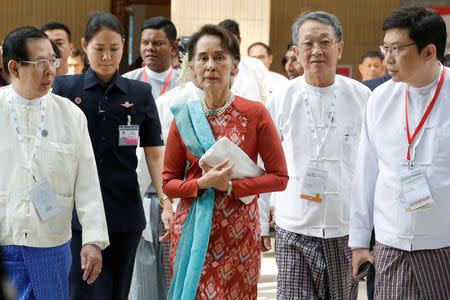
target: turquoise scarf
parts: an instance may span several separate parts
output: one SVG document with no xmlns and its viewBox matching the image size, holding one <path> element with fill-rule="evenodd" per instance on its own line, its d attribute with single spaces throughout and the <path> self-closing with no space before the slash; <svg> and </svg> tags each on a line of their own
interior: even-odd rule
<svg viewBox="0 0 450 300">
<path fill-rule="evenodd" d="M 204 191 L 202 197 L 196 198 L 193 201 L 178 244 L 173 270 L 173 276 L 167 300 L 177 300 L 181 299 L 186 300 L 195 299 L 196 294 L 208 247 L 210 235 L 215 191 L 212 187 Z M 191 153 L 200 158 L 215 142 L 214 136 L 202 108 L 200 100 L 174 106 L 171 109 L 174 116 L 176 124 L 182 139 L 187 148 Z"/>
</svg>

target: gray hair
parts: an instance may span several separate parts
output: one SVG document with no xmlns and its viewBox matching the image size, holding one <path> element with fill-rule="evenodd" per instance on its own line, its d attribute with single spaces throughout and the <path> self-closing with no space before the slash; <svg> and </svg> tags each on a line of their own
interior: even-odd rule
<svg viewBox="0 0 450 300">
<path fill-rule="evenodd" d="M 316 21 L 320 22 L 324 24 L 330 25 L 333 27 L 337 40 L 342 42 L 343 36 L 341 25 L 339 21 L 336 16 L 322 11 L 316 11 L 314 12 L 306 12 L 301 14 L 295 21 L 292 27 L 292 40 L 295 45 L 297 45 L 298 41 L 299 29 L 305 22 L 310 21 Z"/>
</svg>

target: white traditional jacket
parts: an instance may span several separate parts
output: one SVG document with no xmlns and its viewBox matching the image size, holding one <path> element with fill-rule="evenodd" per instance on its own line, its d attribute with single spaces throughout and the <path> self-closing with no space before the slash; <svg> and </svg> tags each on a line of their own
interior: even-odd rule
<svg viewBox="0 0 450 300">
<path fill-rule="evenodd" d="M 273 194 L 275 210 L 275 221 L 277 225 L 286 230 L 304 235 L 325 238 L 341 237 L 348 234 L 349 226 L 349 215 L 353 173 L 363 114 L 363 110 L 370 93 L 369 89 L 357 81 L 336 74 L 334 83 L 330 86 L 322 88 L 312 86 L 306 83 L 303 75 L 291 80 L 285 89 L 274 93 L 269 99 L 267 107 L 272 117 L 281 139 L 287 162 L 289 177 L 289 182 L 285 191 Z M 300 198 L 302 184 L 306 167 L 311 160 L 315 159 L 316 151 L 316 143 L 311 131 L 305 109 L 305 99 L 308 94 L 316 130 L 319 136 L 324 131 L 330 102 L 334 93 L 336 93 L 335 111 L 328 134 L 320 150 L 317 160 L 328 172 L 328 177 L 322 202 L 320 203 Z M 262 196 L 260 203 L 262 235 L 268 235 L 267 219 L 268 215 L 268 194 Z"/>
<path fill-rule="evenodd" d="M 95 160 L 84 113 L 68 99 L 48 92 L 43 98 L 46 103 L 46 111 L 43 129 L 47 132 L 42 134 L 41 145 L 33 164 L 33 174 L 38 182 L 47 178 L 62 209 L 60 214 L 44 222 L 40 218 L 27 192 L 33 186 L 34 181 L 28 167 L 28 162 L 17 135 L 9 111 L 8 98 L 12 97 L 26 147 L 30 156 L 33 152 L 38 124 L 40 117 L 40 107 L 41 99 L 27 100 L 16 93 L 10 85 L 0 89 L 0 169 L 0 245 L 20 245 L 34 247 L 54 247 L 66 243 L 71 237 L 71 227 L 72 211 L 75 204 L 82 228 L 82 244 L 98 244 L 103 249 L 109 245 L 107 226 Z"/>
<path fill-rule="evenodd" d="M 407 140 L 405 116 L 405 83 L 389 81 L 376 88 L 369 99 L 365 113 L 355 172 L 351 213 L 351 222 L 349 246 L 353 248 L 368 248 L 372 228 L 374 224 L 376 240 L 385 245 L 405 250 L 436 249 L 450 246 L 450 203 L 449 199 L 450 189 L 450 69 L 446 68 L 445 80 L 435 104 L 422 130 L 413 143 L 415 168 L 423 168 L 426 176 L 433 201 L 430 208 L 406 212 L 407 203 L 400 185 L 400 174 L 408 169 L 407 158 Z M 408 86 L 408 113 L 411 136 L 432 99 L 439 81 L 440 73 L 433 82 L 423 88 L 415 88 Z"/>
</svg>

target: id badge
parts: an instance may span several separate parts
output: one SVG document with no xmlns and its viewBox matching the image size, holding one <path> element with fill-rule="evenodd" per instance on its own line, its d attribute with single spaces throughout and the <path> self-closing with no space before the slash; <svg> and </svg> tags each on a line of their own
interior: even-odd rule
<svg viewBox="0 0 450 300">
<path fill-rule="evenodd" d="M 32 201 L 34 206 L 40 217 L 43 222 L 45 222 L 51 218 L 61 213 L 62 209 L 56 198 L 48 181 L 44 180 L 39 182 L 35 185 L 29 190 L 29 195 Z"/>
<path fill-rule="evenodd" d="M 306 169 L 302 185 L 300 198 L 317 202 L 321 203 L 323 199 L 323 195 L 325 190 L 326 183 L 328 175 L 328 171 L 323 168 L 311 166 L 308 166 Z"/>
<path fill-rule="evenodd" d="M 139 132 L 139 125 L 119 125 L 119 146 L 137 146 L 138 144 Z"/>
<path fill-rule="evenodd" d="M 411 212 L 420 209 L 428 208 L 433 201 L 427 180 L 423 169 L 419 168 L 414 170 L 405 172 L 401 174 L 400 179 L 400 183 L 407 205 L 406 212 Z"/>
</svg>

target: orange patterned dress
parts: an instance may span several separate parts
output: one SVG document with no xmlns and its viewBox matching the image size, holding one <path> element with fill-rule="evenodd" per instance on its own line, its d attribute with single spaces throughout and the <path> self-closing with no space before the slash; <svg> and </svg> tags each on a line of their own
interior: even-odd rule
<svg viewBox="0 0 450 300">
<path fill-rule="evenodd" d="M 267 174 L 259 177 L 239 180 L 233 180 L 233 192 L 230 197 L 223 192 L 216 191 L 215 195 L 209 244 L 197 292 L 196 299 L 256 299 L 257 291 L 257 285 L 260 269 L 260 230 L 258 204 L 256 199 L 247 205 L 240 201 L 239 197 L 284 189 L 288 181 L 287 170 L 281 143 L 269 114 L 262 104 L 237 97 L 223 114 L 214 119 L 208 119 L 216 141 L 224 135 L 246 152 L 255 163 L 259 152 L 264 163 Z M 165 165 L 163 175 L 163 190 L 169 197 L 182 197 L 174 219 L 171 250 L 171 265 L 175 260 L 177 246 L 194 197 L 201 195 L 202 191 L 198 189 L 196 181 L 202 174 L 198 164 L 199 158 L 190 153 L 184 145 L 174 122 L 168 138 L 165 156 Z M 186 171 L 186 180 L 183 179 L 187 160 L 190 164 Z"/>
</svg>

